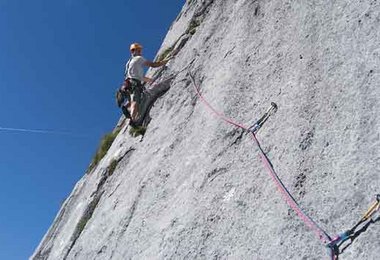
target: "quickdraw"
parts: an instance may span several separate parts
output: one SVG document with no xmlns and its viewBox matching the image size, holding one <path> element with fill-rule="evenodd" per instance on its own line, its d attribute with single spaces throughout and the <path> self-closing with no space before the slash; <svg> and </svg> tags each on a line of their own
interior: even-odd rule
<svg viewBox="0 0 380 260">
<path fill-rule="evenodd" d="M 378 219 L 380 218 L 379 214 L 380 210 L 380 194 L 376 194 L 376 200 L 369 208 L 365 213 L 361 219 L 350 229 L 339 234 L 330 241 L 331 242 L 326 245 L 333 250 L 337 256 L 342 252 L 340 248 L 346 241 L 350 239 L 352 241 L 351 242 L 360 234 L 362 229 L 367 229 L 368 225 L 374 222 Z M 358 230 L 358 226 L 362 226 L 362 228 Z"/>
<path fill-rule="evenodd" d="M 276 112 L 278 108 L 277 104 L 273 102 L 271 102 L 271 105 L 260 119 L 255 122 L 257 123 L 255 123 L 248 128 L 248 131 L 253 133 L 257 133 L 259 130 L 268 119 L 268 118 Z"/>
</svg>

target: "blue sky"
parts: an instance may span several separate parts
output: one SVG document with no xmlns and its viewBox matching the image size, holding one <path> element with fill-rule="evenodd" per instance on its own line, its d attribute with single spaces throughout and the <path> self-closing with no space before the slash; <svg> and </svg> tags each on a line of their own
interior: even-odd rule
<svg viewBox="0 0 380 260">
<path fill-rule="evenodd" d="M 64 199 L 69 195 L 75 184 L 83 175 L 93 156 L 101 137 L 112 130 L 121 115 L 115 104 L 114 92 L 122 81 L 124 64 L 129 58 L 128 48 L 130 43 L 136 41 L 144 45 L 144 56 L 149 59 L 153 59 L 169 28 L 185 1 L 155 0 L 136 1 L 122 0 L 103 1 L 99 0 L 0 0 L 0 184 L 0 259 L 28 259 L 50 226 Z M 37 129 L 70 133 L 62 134 L 22 132 L 5 130 L 4 128 Z"/>
</svg>

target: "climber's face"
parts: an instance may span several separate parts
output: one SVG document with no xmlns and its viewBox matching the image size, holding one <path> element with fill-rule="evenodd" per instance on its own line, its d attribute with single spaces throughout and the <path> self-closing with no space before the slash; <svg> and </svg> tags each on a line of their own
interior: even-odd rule
<svg viewBox="0 0 380 260">
<path fill-rule="evenodd" d="M 142 51 L 142 49 L 138 48 L 134 48 L 136 49 L 131 49 L 131 53 L 134 55 L 141 55 Z"/>
</svg>

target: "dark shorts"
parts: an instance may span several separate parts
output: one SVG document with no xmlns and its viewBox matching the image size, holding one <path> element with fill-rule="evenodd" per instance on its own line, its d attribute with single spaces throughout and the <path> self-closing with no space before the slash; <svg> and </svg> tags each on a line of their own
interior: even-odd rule
<svg viewBox="0 0 380 260">
<path fill-rule="evenodd" d="M 138 104 L 141 102 L 143 90 L 143 85 L 142 87 L 141 81 L 140 81 L 133 79 L 128 79 L 130 83 L 130 93 L 131 101 L 133 102 L 137 102 Z"/>
</svg>

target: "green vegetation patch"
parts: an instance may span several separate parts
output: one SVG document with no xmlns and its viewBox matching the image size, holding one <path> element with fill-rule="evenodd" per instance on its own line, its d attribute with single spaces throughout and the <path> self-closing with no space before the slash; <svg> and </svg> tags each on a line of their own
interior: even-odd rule
<svg viewBox="0 0 380 260">
<path fill-rule="evenodd" d="M 108 175 L 111 176 L 115 170 L 117 166 L 118 162 L 117 160 L 113 159 L 108 167 Z"/>
<path fill-rule="evenodd" d="M 192 19 L 186 31 L 187 34 L 191 34 L 192 35 L 196 32 L 196 28 L 200 25 L 201 22 L 198 20 L 194 19 L 193 21 Z"/>
<path fill-rule="evenodd" d="M 84 214 L 78 223 L 74 232 L 74 239 L 77 240 L 84 229 L 88 222 L 91 218 L 98 204 L 101 197 L 102 196 L 96 196 L 91 202 L 88 206 Z"/>
<path fill-rule="evenodd" d="M 102 139 L 95 155 L 91 164 L 90 165 L 89 170 L 91 171 L 100 161 L 105 155 L 111 146 L 113 142 L 119 133 L 121 129 L 121 127 L 113 132 L 106 134 Z"/>
<path fill-rule="evenodd" d="M 158 57 L 157 60 L 157 62 L 159 62 L 163 60 L 168 57 L 171 53 L 173 51 L 175 43 L 174 45 L 173 43 L 173 45 L 164 50 Z"/>
<path fill-rule="evenodd" d="M 146 131 L 146 127 L 140 126 L 136 127 L 130 127 L 129 132 L 129 134 L 133 137 L 137 137 L 141 135 L 144 135 Z"/>
<path fill-rule="evenodd" d="M 86 225 L 89 219 L 85 218 L 82 218 L 77 225 L 76 229 L 75 234 L 79 235 L 84 229 L 84 228 Z"/>
<path fill-rule="evenodd" d="M 172 53 L 174 49 L 174 48 L 182 36 L 187 34 L 194 35 L 196 31 L 196 29 L 201 23 L 201 21 L 197 19 L 192 19 L 189 24 L 189 25 L 184 34 L 182 34 L 180 38 L 176 40 L 176 42 L 171 45 L 171 46 L 167 48 L 158 56 L 157 61 L 158 62 L 159 62 L 169 57 Z"/>
</svg>

